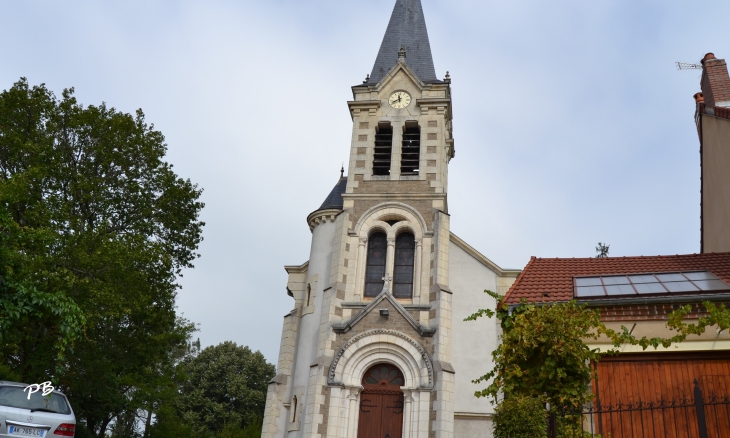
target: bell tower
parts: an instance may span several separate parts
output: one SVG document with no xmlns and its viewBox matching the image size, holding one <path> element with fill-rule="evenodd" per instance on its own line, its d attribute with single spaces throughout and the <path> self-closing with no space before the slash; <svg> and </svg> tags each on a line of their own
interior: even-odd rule
<svg viewBox="0 0 730 438">
<path fill-rule="evenodd" d="M 451 80 L 447 72 L 443 80 L 436 77 L 421 0 L 397 0 L 371 73 L 363 83 L 352 87 L 353 99 L 347 102 L 353 124 L 347 175 L 341 177 L 323 204 L 306 218 L 313 237 L 309 261 L 299 266 L 286 266 L 289 277 L 287 291 L 295 299 L 295 308 L 285 316 L 277 375 L 269 386 L 263 432 L 264 438 L 383 438 L 453 438 L 454 423 L 454 369 L 451 363 L 451 291 L 449 287 L 449 251 L 451 239 L 447 198 L 449 161 L 455 156 L 452 129 Z"/>
</svg>

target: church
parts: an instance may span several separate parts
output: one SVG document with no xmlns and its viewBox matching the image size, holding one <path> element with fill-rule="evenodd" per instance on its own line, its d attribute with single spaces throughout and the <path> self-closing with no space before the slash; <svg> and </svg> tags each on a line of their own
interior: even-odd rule
<svg viewBox="0 0 730 438">
<path fill-rule="evenodd" d="M 421 0 L 397 0 L 370 76 L 362 83 L 352 87 L 353 99 L 347 102 L 353 123 L 347 176 L 344 172 L 320 207 L 306 217 L 312 236 L 309 260 L 298 266 L 285 266 L 288 276 L 287 293 L 294 299 L 294 307 L 284 318 L 276 377 L 269 383 L 262 438 L 470 438 L 491 436 L 493 405 L 486 399 L 473 396 L 482 386 L 471 382 L 492 369 L 491 352 L 497 347 L 499 327 L 495 318 L 464 323 L 463 319 L 480 308 L 494 308 L 494 300 L 482 291 L 489 289 L 505 295 L 521 271 L 502 269 L 451 232 L 448 205 L 448 167 L 455 154 L 450 74 L 439 80 L 435 70 Z"/>
</svg>

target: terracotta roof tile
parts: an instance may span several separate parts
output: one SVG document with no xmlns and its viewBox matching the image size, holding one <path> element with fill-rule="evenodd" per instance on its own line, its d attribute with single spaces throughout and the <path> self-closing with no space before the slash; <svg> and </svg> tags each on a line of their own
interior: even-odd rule
<svg viewBox="0 0 730 438">
<path fill-rule="evenodd" d="M 518 304 L 523 298 L 530 302 L 545 302 L 568 301 L 573 298 L 573 278 L 577 276 L 589 276 L 673 272 L 694 271 L 709 271 L 730 285 L 730 253 L 709 253 L 669 256 L 650 256 L 591 258 L 532 258 L 505 296 L 505 304 Z"/>
</svg>

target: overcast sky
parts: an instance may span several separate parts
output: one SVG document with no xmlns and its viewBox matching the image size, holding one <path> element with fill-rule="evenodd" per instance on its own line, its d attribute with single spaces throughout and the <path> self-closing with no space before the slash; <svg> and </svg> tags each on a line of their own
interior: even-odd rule
<svg viewBox="0 0 730 438">
<path fill-rule="evenodd" d="M 71 85 L 84 105 L 105 103 L 128 113 L 142 107 L 148 119 L 167 137 L 168 157 L 178 173 L 203 187 L 205 231 L 196 268 L 185 272 L 178 301 L 180 313 L 200 325 L 199 338 L 206 347 L 229 339 L 262 351 L 270 362 L 276 363 L 283 317 L 294 305 L 287 295 L 285 265 L 301 264 L 308 259 L 311 237 L 305 217 L 319 206 L 339 177 L 339 168 L 348 158 L 351 124 L 346 102 L 352 98 L 350 86 L 360 83 L 371 70 L 395 0 L 346 1 L 341 0 L 69 1 L 0 0 L 0 89 L 7 89 L 22 76 L 34 84 L 44 83 L 58 94 Z M 450 165 L 449 203 L 452 231 L 502 267 L 522 268 L 531 257 L 593 257 L 597 241 L 609 243 L 611 257 L 699 252 L 699 156 L 692 95 L 699 90 L 699 71 L 676 71 L 675 61 L 698 62 L 707 51 L 730 59 L 730 1 L 612 0 L 552 1 L 422 0 L 438 77 L 449 71 L 453 80 L 455 156 Z"/>
</svg>

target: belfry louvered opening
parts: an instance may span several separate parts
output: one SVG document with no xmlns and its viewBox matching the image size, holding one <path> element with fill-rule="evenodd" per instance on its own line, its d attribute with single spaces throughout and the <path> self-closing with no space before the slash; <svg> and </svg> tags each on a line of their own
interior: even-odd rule
<svg viewBox="0 0 730 438">
<path fill-rule="evenodd" d="M 406 122 L 403 135 L 401 155 L 401 174 L 406 175 L 417 175 L 419 171 L 420 153 L 420 139 L 421 135 L 420 128 L 416 122 Z"/>
<path fill-rule="evenodd" d="M 390 173 L 392 149 L 393 129 L 389 123 L 380 123 L 376 129 L 374 150 L 373 171 L 373 175 L 389 175 Z"/>
</svg>

